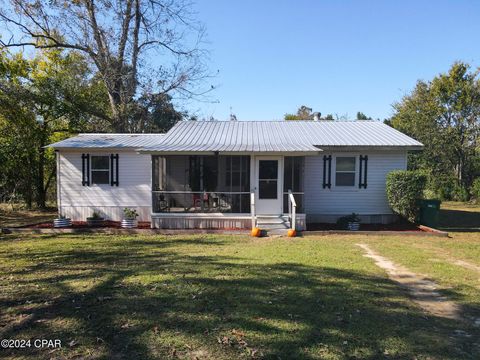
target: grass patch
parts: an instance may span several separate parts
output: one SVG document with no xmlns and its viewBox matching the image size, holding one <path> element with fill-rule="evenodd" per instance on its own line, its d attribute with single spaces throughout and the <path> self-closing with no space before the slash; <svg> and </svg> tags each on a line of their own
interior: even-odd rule
<svg viewBox="0 0 480 360">
<path fill-rule="evenodd" d="M 287 359 L 475 359 L 480 356 L 477 345 L 478 333 L 468 325 L 427 315 L 417 307 L 403 290 L 386 278 L 385 273 L 364 256 L 355 243 L 370 242 L 376 247 L 391 244 L 380 250 L 390 254 L 401 243 L 408 248 L 410 240 L 397 237 L 340 236 L 308 237 L 301 239 L 258 239 L 239 236 L 127 236 L 84 235 L 9 235 L 0 240 L 0 325 L 4 330 L 3 338 L 60 338 L 63 348 L 50 354 L 48 350 L 0 350 L 1 358 L 63 358 L 188 359 L 238 359 L 242 358 Z M 463 304 L 478 306 L 474 294 L 466 295 L 462 289 L 451 289 L 452 296 L 464 297 Z M 414 252 L 404 252 L 406 265 L 420 263 Z M 458 273 L 457 282 L 470 286 L 463 273 Z M 466 331 L 474 337 L 455 336 L 455 330 Z M 416 241 L 438 241 L 421 238 Z"/>
</svg>

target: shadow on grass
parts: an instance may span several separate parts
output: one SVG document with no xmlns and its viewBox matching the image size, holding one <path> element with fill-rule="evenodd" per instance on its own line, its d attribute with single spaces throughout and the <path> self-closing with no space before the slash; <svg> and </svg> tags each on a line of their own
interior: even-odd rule
<svg viewBox="0 0 480 360">
<path fill-rule="evenodd" d="M 440 209 L 439 225 L 439 229 L 444 230 L 452 230 L 462 232 L 480 232 L 480 212 L 458 210 L 448 209 Z"/>
<path fill-rule="evenodd" d="M 65 347 L 54 354 L 67 358 L 82 357 L 90 358 L 139 359 L 189 358 L 230 359 L 249 357 L 293 359 L 334 358 L 346 359 L 451 358 L 477 358 L 473 351 L 472 338 L 453 335 L 459 324 L 453 321 L 426 316 L 408 302 L 405 293 L 387 279 L 344 269 L 291 263 L 259 264 L 241 258 L 216 255 L 203 256 L 174 251 L 176 247 L 190 244 L 222 246 L 223 242 L 206 238 L 168 239 L 160 241 L 142 239 L 131 241 L 127 244 L 117 241 L 102 248 L 78 248 L 39 250 L 7 254 L 13 260 L 33 263 L 22 269 L 9 271 L 11 282 L 0 299 L 0 308 L 8 311 L 9 315 L 34 314 L 27 320 L 1 334 L 3 338 L 43 337 L 61 339 Z M 4 351 L 5 355 L 21 355 L 27 358 L 51 358 L 51 354 L 44 350 Z"/>
</svg>

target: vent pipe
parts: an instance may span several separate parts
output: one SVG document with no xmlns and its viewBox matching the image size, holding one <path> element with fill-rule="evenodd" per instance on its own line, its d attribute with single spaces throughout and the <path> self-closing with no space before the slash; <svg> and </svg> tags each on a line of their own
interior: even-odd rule
<svg viewBox="0 0 480 360">
<path fill-rule="evenodd" d="M 314 121 L 319 121 L 321 116 L 321 113 L 319 112 L 315 112 L 314 111 L 313 116 Z"/>
</svg>

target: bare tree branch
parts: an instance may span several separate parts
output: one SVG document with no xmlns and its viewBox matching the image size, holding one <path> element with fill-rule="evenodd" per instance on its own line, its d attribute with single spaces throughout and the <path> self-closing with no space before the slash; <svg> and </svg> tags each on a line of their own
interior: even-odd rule
<svg viewBox="0 0 480 360">
<path fill-rule="evenodd" d="M 205 65 L 207 54 L 202 48 L 205 33 L 202 25 L 196 21 L 191 4 L 188 0 L 79 0 L 75 2 L 43 0 L 5 0 L 8 5 L 0 8 L 0 23 L 11 29 L 11 37 L 7 42 L 0 38 L 0 48 L 22 47 L 29 46 L 37 48 L 60 48 L 84 52 L 98 71 L 107 90 L 115 129 L 120 132 L 125 130 L 128 121 L 130 104 L 138 97 L 142 88 L 149 87 L 151 92 L 166 93 L 179 93 L 186 97 L 202 96 L 211 91 L 211 85 L 205 89 L 197 88 L 210 76 Z"/>
</svg>

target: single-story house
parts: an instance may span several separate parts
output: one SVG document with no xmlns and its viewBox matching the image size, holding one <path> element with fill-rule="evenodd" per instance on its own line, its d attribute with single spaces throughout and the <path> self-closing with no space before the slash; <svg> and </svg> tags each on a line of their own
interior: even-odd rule
<svg viewBox="0 0 480 360">
<path fill-rule="evenodd" d="M 59 212 L 75 221 L 83 221 L 95 211 L 112 220 L 122 220 L 124 207 L 137 209 L 140 221 L 151 221 L 152 228 L 249 228 L 254 225 L 304 229 L 311 223 L 334 222 L 342 216 L 357 212 L 364 223 L 389 223 L 396 219 L 388 204 L 386 194 L 386 175 L 393 170 L 407 168 L 407 151 L 422 149 L 423 144 L 378 121 L 321 121 L 181 121 L 165 134 L 83 134 L 49 145 L 57 151 L 57 188 Z"/>
</svg>

